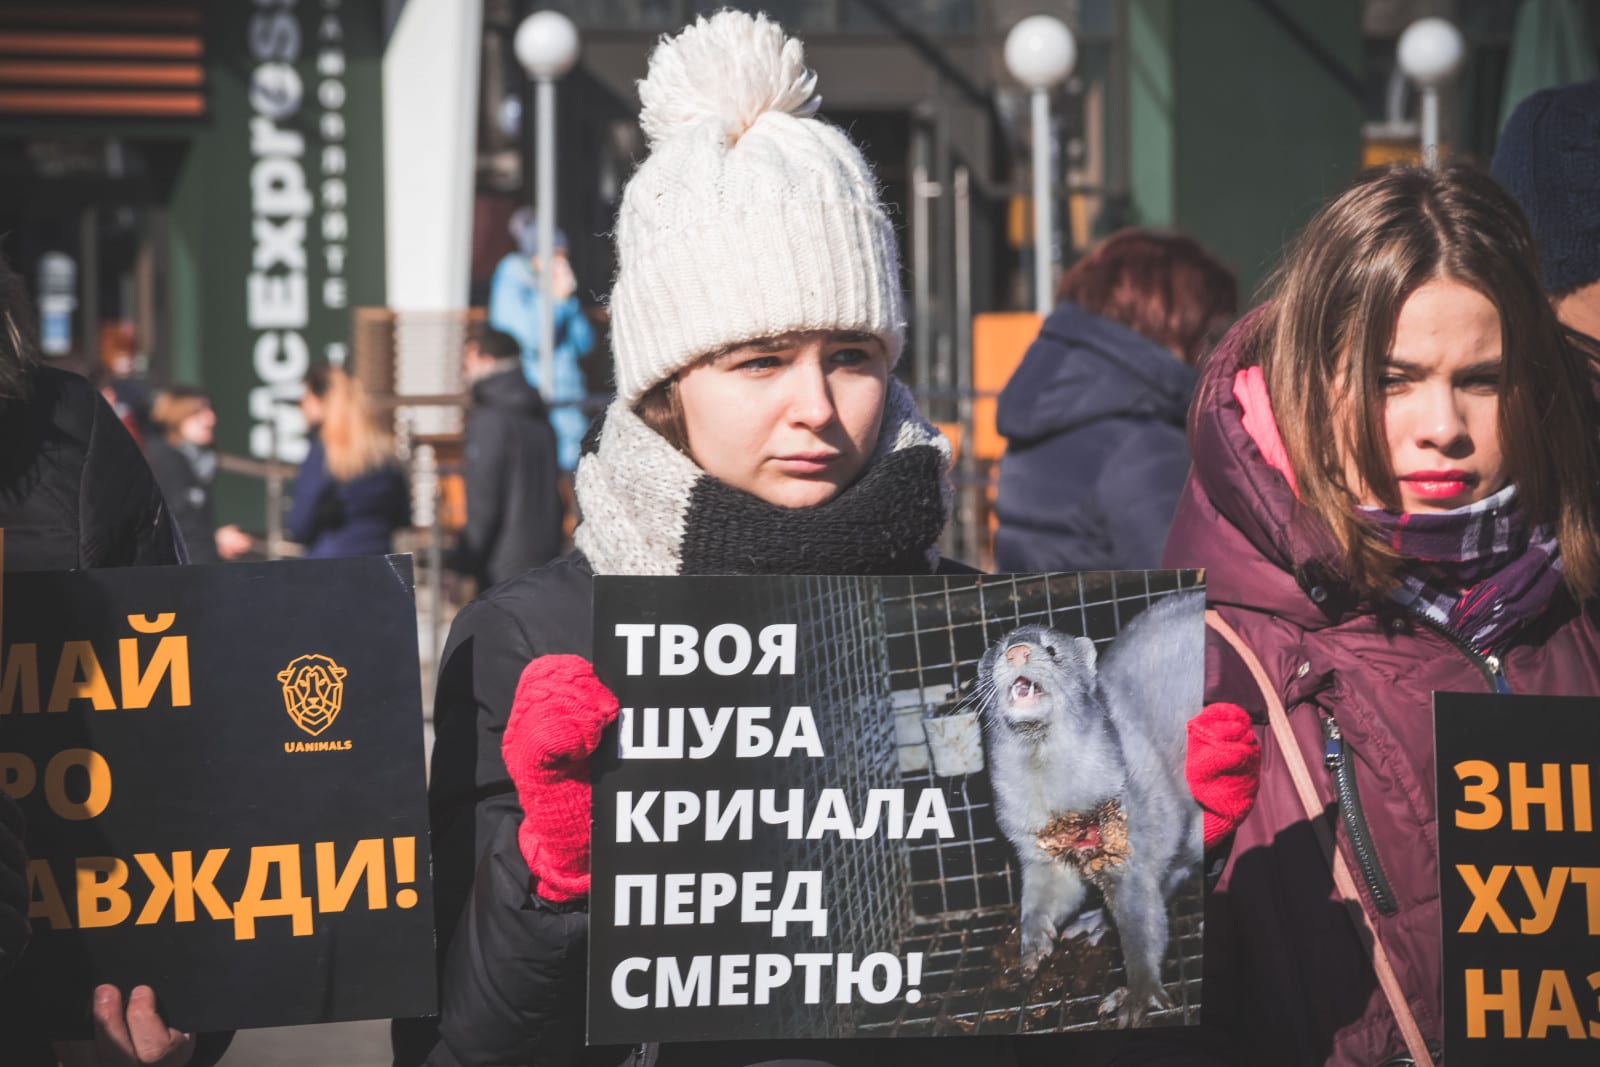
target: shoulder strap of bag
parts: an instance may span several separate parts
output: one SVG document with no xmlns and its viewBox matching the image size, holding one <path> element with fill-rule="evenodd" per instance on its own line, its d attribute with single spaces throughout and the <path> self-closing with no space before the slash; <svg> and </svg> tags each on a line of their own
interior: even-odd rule
<svg viewBox="0 0 1600 1067">
<path fill-rule="evenodd" d="M 1323 815 L 1323 805 L 1318 796 L 1302 752 L 1288 721 L 1284 706 L 1256 654 L 1216 610 L 1206 610 L 1206 623 L 1234 649 L 1254 677 L 1266 704 L 1272 736 L 1285 761 L 1307 819 L 1318 836 L 1325 860 L 1329 862 L 1338 894 L 1347 904 L 1354 903 L 1356 907 L 1349 909 L 1364 943 L 1371 947 L 1371 962 L 1413 1062 L 1421 1067 L 1433 1064 L 1433 1059 L 1405 997 L 1378 932 Z"/>
</svg>

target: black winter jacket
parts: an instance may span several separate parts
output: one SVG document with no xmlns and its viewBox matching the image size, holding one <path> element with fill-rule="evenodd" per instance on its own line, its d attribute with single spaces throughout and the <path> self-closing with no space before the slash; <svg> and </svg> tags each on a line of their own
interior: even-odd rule
<svg viewBox="0 0 1600 1067">
<path fill-rule="evenodd" d="M 519 366 L 509 370 L 488 376 L 472 386 L 473 406 L 468 416 L 465 433 L 466 522 L 451 562 L 452 569 L 473 575 L 482 590 L 546 563 L 561 553 L 563 534 L 556 437 L 540 392 L 525 381 Z"/>
<path fill-rule="evenodd" d="M 1189 463 L 1184 431 L 1186 414 L 1197 379 L 1196 371 L 1133 330 L 1064 302 L 1051 313 L 997 402 L 997 427 L 1009 441 L 998 480 L 996 566 L 1002 573 L 1156 568 Z"/>
<path fill-rule="evenodd" d="M 185 558 L 174 524 L 142 454 L 112 410 L 83 378 L 54 368 L 38 366 L 31 374 L 32 393 L 28 400 L 0 399 L 0 527 L 6 531 L 4 568 L 8 571 L 68 570 L 95 567 L 181 563 Z"/>
<path fill-rule="evenodd" d="M 395 1022 L 395 1065 L 531 1067 L 600 1067 L 649 1062 L 625 1046 L 584 1047 L 588 917 L 582 902 L 556 906 L 527 891 L 532 879 L 515 837 L 522 813 L 499 747 L 521 670 L 535 656 L 574 653 L 592 660 L 592 569 L 576 551 L 488 591 L 456 616 L 443 656 L 434 712 L 436 736 L 430 787 L 438 939 L 442 969 L 440 1019 Z M 959 1038 L 673 1044 L 655 1049 L 660 1067 L 736 1067 L 773 1061 L 810 1060 L 845 1067 L 955 1067 L 1021 1067 L 1068 1062 L 1060 1043 L 1050 1038 Z M 1198 1067 L 1211 1062 L 1144 1041 L 1131 1059 L 1115 1059 L 1116 1067 Z M 1127 1053 L 1116 1035 L 1079 1035 L 1071 1048 L 1071 1062 L 1088 1067 Z M 938 573 L 971 573 L 962 565 L 944 562 Z"/>
</svg>

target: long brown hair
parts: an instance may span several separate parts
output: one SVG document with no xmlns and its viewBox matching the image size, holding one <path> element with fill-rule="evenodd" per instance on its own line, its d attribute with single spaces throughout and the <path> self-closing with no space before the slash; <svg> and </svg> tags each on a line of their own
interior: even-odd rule
<svg viewBox="0 0 1600 1067">
<path fill-rule="evenodd" d="M 360 381 L 339 367 L 317 366 L 306 377 L 306 387 L 324 403 L 321 437 L 327 470 L 337 481 L 346 482 L 395 461 L 392 439 L 381 429 L 372 414 L 365 390 Z"/>
<path fill-rule="evenodd" d="M 1567 586 L 1580 600 L 1594 593 L 1600 577 L 1600 465 L 1593 400 L 1583 359 L 1564 337 L 1541 286 L 1537 257 L 1521 210 L 1489 176 L 1459 163 L 1439 170 L 1405 166 L 1367 172 L 1311 220 L 1269 284 L 1271 302 L 1256 324 L 1249 347 L 1258 357 L 1302 503 L 1325 521 L 1347 559 L 1350 578 L 1363 593 L 1378 596 L 1394 586 L 1400 559 L 1357 510 L 1359 486 L 1348 485 L 1347 464 L 1387 509 L 1401 508 L 1384 426 L 1384 392 L 1380 384 L 1402 305 L 1422 284 L 1450 280 L 1475 289 L 1496 307 L 1501 320 L 1503 364 L 1499 393 L 1499 443 L 1528 521 L 1552 525 L 1558 538 Z"/>
<path fill-rule="evenodd" d="M 674 375 L 655 384 L 636 402 L 634 409 L 639 418 L 653 431 L 668 442 L 671 446 L 685 455 L 689 454 L 686 418 L 678 386 L 678 377 Z"/>
<path fill-rule="evenodd" d="M 1057 299 L 1069 300 L 1092 313 L 1116 321 L 1175 353 L 1183 362 L 1194 366 L 1220 339 L 1237 312 L 1237 282 L 1231 271 L 1189 236 L 1127 228 L 1108 237 L 1062 275 Z"/>
</svg>

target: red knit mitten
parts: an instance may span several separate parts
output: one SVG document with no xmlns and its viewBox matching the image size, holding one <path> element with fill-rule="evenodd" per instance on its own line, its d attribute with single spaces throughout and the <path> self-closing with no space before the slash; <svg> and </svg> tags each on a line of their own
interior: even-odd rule
<svg viewBox="0 0 1600 1067">
<path fill-rule="evenodd" d="M 1261 748 L 1247 713 L 1238 704 L 1212 703 L 1188 721 L 1187 727 L 1186 776 L 1190 791 L 1203 810 L 1203 846 L 1208 850 L 1237 829 L 1255 802 L 1260 776 Z"/>
<path fill-rule="evenodd" d="M 502 754 L 525 814 L 518 833 L 519 847 L 534 877 L 537 893 L 549 901 L 565 901 L 586 895 L 590 887 L 591 755 L 599 742 L 602 730 L 618 716 L 618 700 L 594 673 L 591 664 L 577 655 L 547 655 L 532 660 L 521 674 L 502 742 Z"/>
</svg>

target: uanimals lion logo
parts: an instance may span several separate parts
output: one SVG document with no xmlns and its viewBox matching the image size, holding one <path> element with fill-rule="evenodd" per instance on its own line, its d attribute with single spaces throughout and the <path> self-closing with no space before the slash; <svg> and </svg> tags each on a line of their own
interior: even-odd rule
<svg viewBox="0 0 1600 1067">
<path fill-rule="evenodd" d="M 287 713 L 298 727 L 314 736 L 326 730 L 338 716 L 342 706 L 343 680 L 349 672 L 329 657 L 319 654 L 307 654 L 297 658 L 275 676 L 281 682 Z"/>
</svg>

